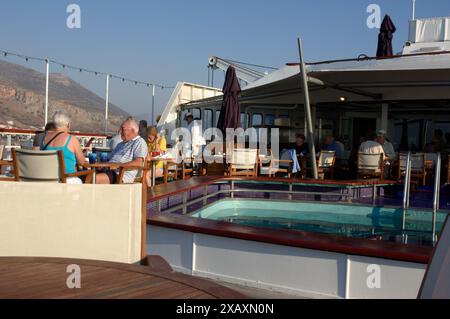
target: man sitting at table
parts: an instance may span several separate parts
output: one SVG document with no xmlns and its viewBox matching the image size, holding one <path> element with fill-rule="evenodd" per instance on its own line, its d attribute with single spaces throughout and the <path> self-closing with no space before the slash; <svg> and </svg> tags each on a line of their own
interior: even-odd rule
<svg viewBox="0 0 450 319">
<path fill-rule="evenodd" d="M 146 157 L 147 157 L 148 151 L 146 141 L 139 136 L 139 126 L 134 119 L 128 119 L 121 125 L 120 132 L 123 141 L 117 145 L 110 155 L 109 163 L 117 163 L 124 167 L 142 166 Z M 117 182 L 119 171 L 117 170 L 108 170 L 104 172 L 96 175 L 96 184 L 113 184 Z M 133 183 L 138 173 L 138 170 L 131 170 L 129 171 L 125 171 L 122 182 L 125 183 Z"/>
</svg>

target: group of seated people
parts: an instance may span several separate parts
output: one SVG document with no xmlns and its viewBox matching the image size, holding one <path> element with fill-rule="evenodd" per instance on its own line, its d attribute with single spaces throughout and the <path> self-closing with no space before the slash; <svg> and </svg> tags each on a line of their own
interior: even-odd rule
<svg viewBox="0 0 450 319">
<path fill-rule="evenodd" d="M 386 166 L 390 166 L 396 158 L 396 154 L 393 145 L 387 140 L 385 131 L 381 130 L 376 133 L 373 133 L 366 138 L 361 139 L 360 144 L 355 151 L 358 152 L 370 154 L 383 154 L 383 158 Z M 326 135 L 323 140 L 320 150 L 325 151 L 334 151 L 336 157 L 337 163 L 348 160 L 352 161 L 352 158 L 346 158 L 344 144 L 331 135 Z M 300 133 L 296 135 L 296 141 L 292 148 L 296 149 L 297 156 L 301 157 L 306 156 L 310 153 L 309 145 L 306 141 L 305 135 Z M 354 159 L 356 163 L 356 155 Z"/>
<path fill-rule="evenodd" d="M 158 134 L 156 127 L 148 127 L 146 139 L 140 136 L 140 128 L 137 122 L 133 118 L 129 117 L 122 124 L 117 135 L 110 141 L 111 151 L 108 157 L 108 163 L 115 164 L 120 164 L 121 168 L 128 168 L 142 167 L 146 158 L 151 157 L 154 153 L 166 152 L 166 142 L 164 138 Z M 77 166 L 87 166 L 88 162 L 78 139 L 70 135 L 71 119 L 65 111 L 57 111 L 54 115 L 51 123 L 47 124 L 45 132 L 36 136 L 34 143 L 34 148 L 46 151 L 62 151 L 64 159 L 65 168 L 67 174 L 74 173 L 77 171 Z M 107 168 L 96 174 L 96 184 L 113 184 L 118 183 L 119 170 Z M 138 173 L 137 169 L 125 170 L 121 183 L 133 183 Z M 156 177 L 163 176 L 163 162 L 156 162 Z M 83 182 L 78 178 L 69 178 L 66 183 L 73 184 L 80 184 Z M 150 179 L 152 176 L 146 176 Z"/>
</svg>

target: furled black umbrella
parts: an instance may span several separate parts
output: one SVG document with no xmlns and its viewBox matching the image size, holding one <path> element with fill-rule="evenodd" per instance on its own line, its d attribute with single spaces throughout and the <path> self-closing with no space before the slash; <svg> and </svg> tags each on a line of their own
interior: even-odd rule
<svg viewBox="0 0 450 319">
<path fill-rule="evenodd" d="M 396 28 L 388 14 L 385 16 L 380 27 L 380 31 L 378 39 L 377 57 L 388 57 L 393 56 L 393 52 L 392 43 L 393 35 L 396 31 Z"/>
<path fill-rule="evenodd" d="M 231 65 L 227 70 L 224 84 L 223 89 L 223 100 L 217 127 L 226 135 L 226 128 L 231 128 L 236 129 L 241 127 L 240 118 L 240 114 L 239 95 L 241 90 L 238 78 L 237 79 L 235 68 Z"/>
</svg>

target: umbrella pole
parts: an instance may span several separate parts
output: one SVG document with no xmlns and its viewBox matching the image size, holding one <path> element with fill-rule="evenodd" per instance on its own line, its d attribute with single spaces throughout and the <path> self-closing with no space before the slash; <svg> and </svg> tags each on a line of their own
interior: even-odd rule
<svg viewBox="0 0 450 319">
<path fill-rule="evenodd" d="M 314 131 L 312 123 L 311 111 L 309 93 L 308 83 L 306 70 L 306 66 L 304 60 L 303 52 L 302 43 L 300 38 L 298 38 L 298 46 L 300 61 L 300 66 L 302 85 L 302 89 L 304 93 L 304 103 L 306 122 L 307 122 L 308 140 L 310 151 L 311 166 L 313 171 L 313 175 L 314 179 L 318 179 L 318 174 L 316 158 L 315 154 L 316 154 L 314 142 L 315 142 L 314 135 Z"/>
</svg>

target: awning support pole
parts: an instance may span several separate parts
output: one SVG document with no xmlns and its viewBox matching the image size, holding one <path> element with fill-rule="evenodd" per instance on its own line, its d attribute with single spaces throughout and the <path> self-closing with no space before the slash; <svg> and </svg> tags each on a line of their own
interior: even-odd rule
<svg viewBox="0 0 450 319">
<path fill-rule="evenodd" d="M 310 149 L 310 153 L 311 165 L 314 179 L 318 179 L 318 173 L 316 159 L 316 154 L 314 142 L 315 142 L 314 131 L 311 114 L 310 100 L 309 96 L 308 79 L 306 71 L 306 65 L 305 65 L 303 52 L 302 43 L 300 38 L 298 38 L 298 46 L 300 62 L 300 72 L 302 83 L 302 88 L 304 95 L 304 100 L 305 116 L 307 124 L 307 129 L 308 133 L 307 135 Z"/>
</svg>

